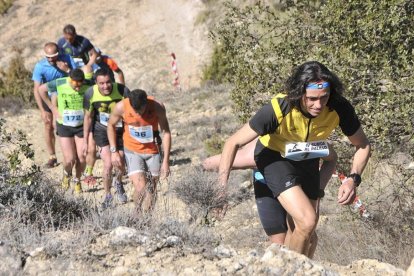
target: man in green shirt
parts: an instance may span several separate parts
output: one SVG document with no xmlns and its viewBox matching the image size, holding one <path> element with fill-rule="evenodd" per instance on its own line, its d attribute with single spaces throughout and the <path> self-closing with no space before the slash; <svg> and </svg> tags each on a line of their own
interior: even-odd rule
<svg viewBox="0 0 414 276">
<path fill-rule="evenodd" d="M 56 128 L 60 143 L 63 156 L 63 161 L 64 173 L 61 186 L 65 189 L 69 189 L 71 180 L 75 184 L 74 189 L 75 193 L 81 193 L 82 189 L 81 185 L 80 178 L 85 167 L 85 158 L 82 151 L 83 147 L 83 128 L 84 114 L 83 103 L 85 91 L 91 86 L 85 83 L 85 77 L 82 69 L 73 69 L 70 73 L 69 77 L 56 79 L 43 85 L 39 88 L 39 94 L 52 111 L 56 122 Z M 72 180 L 72 172 L 74 166 L 76 170 L 75 176 Z"/>
<path fill-rule="evenodd" d="M 93 150 L 96 144 L 99 148 L 99 153 L 104 164 L 104 170 L 102 176 L 105 195 L 102 205 L 103 209 L 111 206 L 112 201 L 111 188 L 112 169 L 111 156 L 111 151 L 107 134 L 107 127 L 110 115 L 112 110 L 116 104 L 129 94 L 129 89 L 123 84 L 112 82 L 109 69 L 104 68 L 100 68 L 95 73 L 96 84 L 88 89 L 85 94 L 84 101 L 85 116 L 84 119 L 84 139 L 83 150 L 85 157 L 89 151 Z M 122 172 L 118 171 L 117 172 L 113 182 L 119 202 L 123 203 L 127 203 L 127 197 L 122 184 Z M 119 150 L 123 155 L 123 142 L 122 138 L 123 132 L 123 124 L 121 119 L 116 126 L 117 145 L 115 150 Z M 87 146 L 91 140 L 89 136 L 93 135 L 94 144 L 92 148 Z M 93 134 L 90 133 L 91 128 Z"/>
</svg>

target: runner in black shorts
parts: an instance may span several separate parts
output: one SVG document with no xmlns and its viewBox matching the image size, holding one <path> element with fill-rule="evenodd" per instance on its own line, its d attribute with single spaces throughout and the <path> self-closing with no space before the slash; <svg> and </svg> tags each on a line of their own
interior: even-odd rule
<svg viewBox="0 0 414 276">
<path fill-rule="evenodd" d="M 110 149 L 107 133 L 107 127 L 111 112 L 117 102 L 121 101 L 129 93 L 129 89 L 125 86 L 118 83 L 112 82 L 110 70 L 103 68 L 97 70 L 95 74 L 96 84 L 88 89 L 85 95 L 84 102 L 85 115 L 84 132 L 88 134 L 84 136 L 84 146 L 83 150 L 85 157 L 88 151 L 89 133 L 91 128 L 96 145 L 100 148 L 100 156 L 104 163 L 103 180 L 103 185 L 105 190 L 105 194 L 102 205 L 103 209 L 109 207 L 112 203 L 111 184 L 112 174 L 111 151 L 119 150 L 123 156 L 123 143 L 122 139 L 123 131 L 123 124 L 122 120 L 118 121 L 116 127 L 116 137 L 117 143 L 115 149 Z M 122 184 L 122 173 L 117 171 L 117 176 L 114 180 L 116 190 L 119 202 L 123 203 L 127 203 L 127 197 Z"/>
<path fill-rule="evenodd" d="M 63 171 L 62 188 L 69 189 L 71 181 L 75 184 L 74 189 L 75 193 L 82 193 L 82 188 L 80 178 L 85 166 L 85 159 L 82 154 L 83 142 L 83 127 L 84 117 L 83 102 L 85 91 L 90 87 L 85 82 L 84 72 L 80 69 L 75 69 L 70 72 L 70 77 L 60 78 L 39 87 L 39 94 L 53 112 L 56 118 L 57 130 L 63 156 Z M 75 166 L 76 173 L 72 179 L 72 171 Z M 48 91 L 51 96 L 52 102 L 47 95 Z"/>
<path fill-rule="evenodd" d="M 325 187 L 318 187 L 318 170 L 319 158 L 329 156 L 329 150 L 326 140 L 338 125 L 356 149 L 349 178 L 340 187 L 338 193 L 338 203 L 342 205 L 351 204 L 355 195 L 355 191 L 361 180 L 360 175 L 363 171 L 368 161 L 370 152 L 370 144 L 362 129 L 352 105 L 342 96 L 343 86 L 339 78 L 319 62 L 312 61 L 303 64 L 294 69 L 285 86 L 286 94 L 278 94 L 252 117 L 250 121 L 227 140 L 223 149 L 219 170 L 220 185 L 226 186 L 230 170 L 238 147 L 245 145 L 259 136 L 255 151 L 255 160 L 257 167 L 262 174 L 269 188 L 286 211 L 294 228 L 291 236 L 285 240 L 285 244 L 291 249 L 302 254 L 309 254 L 309 242 L 316 227 L 318 216 L 318 192 Z M 319 181 L 327 176 L 320 174 Z"/>
</svg>

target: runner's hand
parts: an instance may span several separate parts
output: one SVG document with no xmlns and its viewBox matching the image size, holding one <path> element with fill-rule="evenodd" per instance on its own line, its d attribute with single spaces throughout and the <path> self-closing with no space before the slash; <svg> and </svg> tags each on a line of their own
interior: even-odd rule
<svg viewBox="0 0 414 276">
<path fill-rule="evenodd" d="M 82 152 L 84 157 L 85 156 L 86 158 L 88 151 L 88 143 L 86 143 L 84 141 L 82 148 Z"/>
<path fill-rule="evenodd" d="M 216 219 L 218 220 L 222 220 L 224 217 L 228 209 L 228 206 L 227 193 L 226 189 L 223 185 L 219 193 L 217 202 L 220 206 L 212 209 L 211 212 Z"/>
<path fill-rule="evenodd" d="M 338 203 L 341 205 L 348 205 L 352 203 L 355 198 L 356 194 L 356 190 L 352 178 L 347 178 L 339 188 L 338 195 Z"/>
<path fill-rule="evenodd" d="M 122 164 L 121 159 L 119 152 L 113 152 L 115 153 L 111 153 L 111 159 L 112 165 L 116 168 L 120 169 L 122 168 Z"/>
<path fill-rule="evenodd" d="M 160 178 L 163 179 L 167 178 L 170 174 L 169 164 L 166 161 L 165 163 L 163 162 L 160 172 Z"/>
<path fill-rule="evenodd" d="M 57 61 L 56 64 L 57 66 L 61 71 L 68 72 L 70 69 L 67 63 L 63 61 Z"/>
<path fill-rule="evenodd" d="M 51 122 L 51 116 L 48 114 L 50 113 L 43 110 L 41 110 L 41 117 L 44 123 Z"/>
</svg>

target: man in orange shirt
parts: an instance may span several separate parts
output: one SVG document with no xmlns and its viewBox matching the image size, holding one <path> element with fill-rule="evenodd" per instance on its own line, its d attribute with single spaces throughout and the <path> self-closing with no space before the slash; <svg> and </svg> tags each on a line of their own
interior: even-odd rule
<svg viewBox="0 0 414 276">
<path fill-rule="evenodd" d="M 171 145 L 171 135 L 164 105 L 147 96 L 146 91 L 137 89 L 130 92 L 129 97 L 124 99 L 116 104 L 112 111 L 107 127 L 110 146 L 111 158 L 113 166 L 120 168 L 122 165 L 122 160 L 117 148 L 116 139 L 116 124 L 121 118 L 124 123 L 123 141 L 125 158 L 128 169 L 128 175 L 135 188 L 134 193 L 134 201 L 136 202 L 138 212 L 143 211 L 148 211 L 154 207 L 156 191 L 156 186 L 159 176 L 163 178 L 169 176 L 169 160 Z M 163 134 L 162 145 L 164 154 L 161 161 L 160 149 L 156 139 L 161 131 Z M 146 177 L 147 170 L 151 175 L 151 182 L 147 186 Z M 144 199 L 147 204 L 143 205 Z"/>
<path fill-rule="evenodd" d="M 123 72 L 114 59 L 106 55 L 103 55 L 100 49 L 95 47 L 95 51 L 97 52 L 97 57 L 94 65 L 96 65 L 100 68 L 106 68 L 110 71 L 111 75 L 111 78 L 112 82 L 115 82 L 115 77 L 113 72 L 117 73 L 119 79 L 118 83 L 125 85 L 125 78 Z"/>
</svg>

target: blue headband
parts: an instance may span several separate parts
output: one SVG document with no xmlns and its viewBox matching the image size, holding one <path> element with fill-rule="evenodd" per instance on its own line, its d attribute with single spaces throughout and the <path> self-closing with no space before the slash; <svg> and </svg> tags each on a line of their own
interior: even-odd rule
<svg viewBox="0 0 414 276">
<path fill-rule="evenodd" d="M 306 87 L 306 89 L 322 89 L 330 87 L 329 82 L 318 82 L 316 83 L 309 83 Z"/>
</svg>

